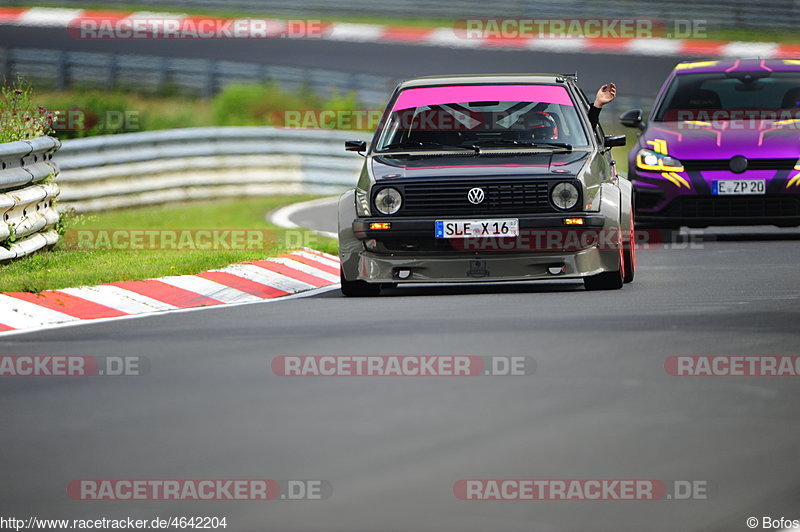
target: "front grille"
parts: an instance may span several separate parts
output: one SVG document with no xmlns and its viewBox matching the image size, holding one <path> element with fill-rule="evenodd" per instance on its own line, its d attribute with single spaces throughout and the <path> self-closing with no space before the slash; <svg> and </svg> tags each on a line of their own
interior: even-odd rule
<svg viewBox="0 0 800 532">
<path fill-rule="evenodd" d="M 662 192 L 650 191 L 637 190 L 635 195 L 636 207 L 638 209 L 642 209 L 647 210 L 655 208 L 660 203 L 664 201 L 665 197 Z"/>
<path fill-rule="evenodd" d="M 776 197 L 763 196 L 759 197 L 685 197 L 674 200 L 666 212 L 666 216 L 681 218 L 727 218 L 770 217 L 800 216 L 800 199 L 791 197 Z"/>
<path fill-rule="evenodd" d="M 690 160 L 681 160 L 684 167 L 685 171 L 730 171 L 730 159 L 694 159 Z M 788 159 L 775 158 L 771 159 L 748 159 L 748 170 L 792 170 L 797 162 L 797 158 Z"/>
<path fill-rule="evenodd" d="M 485 214 L 554 212 L 556 209 L 552 205 L 549 198 L 551 185 L 565 180 L 553 181 L 534 179 L 506 179 L 491 180 L 484 179 L 430 180 L 419 183 L 406 182 L 402 186 L 403 204 L 398 216 L 480 215 Z M 476 206 L 467 200 L 468 191 L 475 187 L 483 189 L 485 196 L 484 201 Z M 581 191 L 580 182 L 571 181 Z M 580 208 L 581 201 L 575 207 Z"/>
</svg>

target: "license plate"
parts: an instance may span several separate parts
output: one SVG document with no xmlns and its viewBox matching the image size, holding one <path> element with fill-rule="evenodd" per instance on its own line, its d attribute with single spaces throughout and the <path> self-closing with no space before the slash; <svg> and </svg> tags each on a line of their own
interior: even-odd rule
<svg viewBox="0 0 800 532">
<path fill-rule="evenodd" d="M 766 188 L 765 180 L 753 179 L 743 179 L 741 180 L 723 180 L 713 181 L 712 188 L 713 195 L 761 195 L 765 194 Z"/>
<path fill-rule="evenodd" d="M 467 220 L 437 220 L 435 223 L 435 234 L 436 238 L 470 238 L 493 237 L 517 237 L 519 233 L 519 223 L 518 219 L 473 219 Z"/>
</svg>

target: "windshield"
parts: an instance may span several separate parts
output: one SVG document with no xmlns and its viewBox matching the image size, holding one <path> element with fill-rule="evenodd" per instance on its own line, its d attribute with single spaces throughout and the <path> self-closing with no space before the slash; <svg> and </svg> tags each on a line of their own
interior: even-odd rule
<svg viewBox="0 0 800 532">
<path fill-rule="evenodd" d="M 676 76 L 671 83 L 654 120 L 658 121 L 719 120 L 732 120 L 751 116 L 766 119 L 781 119 L 800 118 L 800 72 L 774 72 L 759 70 L 760 71 L 684 74 Z"/>
<path fill-rule="evenodd" d="M 587 137 L 569 94 L 563 86 L 539 85 L 474 85 L 405 89 L 396 99 L 391 112 L 380 133 L 376 151 L 382 152 L 396 149 L 427 148 L 440 149 L 513 144 L 560 145 L 583 147 L 588 145 Z"/>
</svg>

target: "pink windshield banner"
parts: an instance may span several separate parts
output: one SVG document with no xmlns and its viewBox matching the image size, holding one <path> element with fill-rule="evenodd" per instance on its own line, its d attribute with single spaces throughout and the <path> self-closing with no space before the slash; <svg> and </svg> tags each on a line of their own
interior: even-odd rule
<svg viewBox="0 0 800 532">
<path fill-rule="evenodd" d="M 564 86 L 548 85 L 466 85 L 462 86 L 432 87 L 408 89 L 401 92 L 392 110 L 394 111 L 425 106 L 457 103 L 489 101 L 534 102 L 574 106 Z"/>
</svg>

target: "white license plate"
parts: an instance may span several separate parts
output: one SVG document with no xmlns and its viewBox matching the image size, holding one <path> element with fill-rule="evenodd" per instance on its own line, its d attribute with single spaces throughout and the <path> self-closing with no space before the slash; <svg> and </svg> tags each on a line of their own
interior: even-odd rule
<svg viewBox="0 0 800 532">
<path fill-rule="evenodd" d="M 436 238 L 470 238 L 493 237 L 517 237 L 519 233 L 519 223 L 518 219 L 474 219 L 467 220 L 463 219 L 461 220 L 437 220 L 435 223 L 435 234 Z"/>
<path fill-rule="evenodd" d="M 765 194 L 766 188 L 765 180 L 761 179 L 742 179 L 740 180 L 723 180 L 713 181 L 712 186 L 712 193 L 715 195 L 761 195 Z"/>
</svg>

